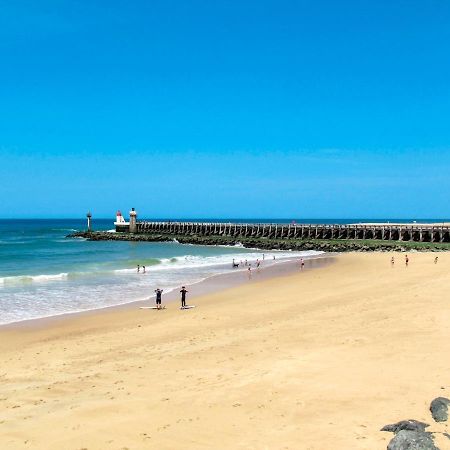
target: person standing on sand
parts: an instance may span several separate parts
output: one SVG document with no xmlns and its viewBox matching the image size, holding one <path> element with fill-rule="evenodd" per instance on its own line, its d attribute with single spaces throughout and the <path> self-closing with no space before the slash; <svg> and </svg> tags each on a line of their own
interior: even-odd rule
<svg viewBox="0 0 450 450">
<path fill-rule="evenodd" d="M 158 309 L 162 309 L 161 302 L 162 298 L 162 294 L 163 290 L 159 289 L 159 288 L 155 290 L 156 296 L 156 308 Z"/>
<path fill-rule="evenodd" d="M 302 257 L 300 261 L 301 270 L 305 269 L 304 268 L 305 262 L 304 264 L 304 260 Z"/>
<path fill-rule="evenodd" d="M 405 257 L 405 264 L 407 268 L 409 263 L 409 258 L 407 254 Z"/>
<path fill-rule="evenodd" d="M 438 260 L 438 259 L 437 255 L 434 260 L 434 264 L 437 264 Z"/>
<path fill-rule="evenodd" d="M 395 261 L 394 256 L 392 256 L 391 259 L 391 265 L 393 268 Z"/>
<path fill-rule="evenodd" d="M 185 287 L 186 286 L 182 286 L 182 289 L 180 290 L 181 296 L 181 306 L 182 308 L 186 307 L 186 293 L 188 292 Z"/>
</svg>

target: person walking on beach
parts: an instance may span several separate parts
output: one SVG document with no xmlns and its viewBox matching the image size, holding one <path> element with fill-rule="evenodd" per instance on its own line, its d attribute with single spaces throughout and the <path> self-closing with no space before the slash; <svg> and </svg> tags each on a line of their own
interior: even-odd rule
<svg viewBox="0 0 450 450">
<path fill-rule="evenodd" d="M 407 254 L 405 257 L 405 264 L 407 268 L 409 263 L 409 258 Z"/>
<path fill-rule="evenodd" d="M 138 263 L 137 268 L 137 273 L 141 272 L 140 271 L 140 266 Z"/>
<path fill-rule="evenodd" d="M 158 289 L 155 290 L 156 296 L 156 308 L 158 309 L 162 309 L 161 302 L 162 298 L 162 294 L 163 290 L 158 288 Z"/>
<path fill-rule="evenodd" d="M 185 286 L 182 286 L 182 289 L 180 290 L 181 296 L 181 307 L 184 308 L 186 307 L 186 295 L 188 291 L 186 290 Z"/>
<path fill-rule="evenodd" d="M 395 261 L 394 256 L 392 256 L 391 259 L 391 265 L 393 268 Z"/>
<path fill-rule="evenodd" d="M 438 260 L 438 259 L 437 255 L 434 260 L 434 264 L 437 264 Z"/>
</svg>

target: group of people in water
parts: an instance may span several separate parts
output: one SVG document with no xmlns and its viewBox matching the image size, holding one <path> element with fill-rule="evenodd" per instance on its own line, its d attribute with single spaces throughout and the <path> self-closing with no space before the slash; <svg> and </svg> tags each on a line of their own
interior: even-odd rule
<svg viewBox="0 0 450 450">
<path fill-rule="evenodd" d="M 234 258 L 232 262 L 232 267 L 235 268 L 239 268 L 239 266 L 243 266 L 248 268 L 247 269 L 250 273 L 251 271 L 252 263 L 245 260 L 244 263 L 241 259 L 240 263 L 237 263 Z M 258 258 L 255 263 L 256 268 L 259 269 L 261 264 L 261 262 Z"/>
<path fill-rule="evenodd" d="M 250 275 L 252 268 L 252 263 L 250 262 L 246 259 L 244 261 L 240 260 L 240 263 L 236 262 L 234 258 L 233 257 L 232 264 L 232 268 L 247 267 L 247 270 Z M 262 260 L 258 259 L 256 259 L 255 263 L 254 263 L 257 270 L 259 271 L 261 264 L 265 259 L 265 254 L 262 255 Z M 273 255 L 273 260 L 275 260 L 277 256 Z"/>
</svg>

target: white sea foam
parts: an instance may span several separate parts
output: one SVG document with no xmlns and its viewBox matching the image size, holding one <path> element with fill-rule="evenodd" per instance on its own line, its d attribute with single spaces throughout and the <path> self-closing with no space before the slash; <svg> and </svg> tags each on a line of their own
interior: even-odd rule
<svg viewBox="0 0 450 450">
<path fill-rule="evenodd" d="M 67 278 L 69 274 L 67 273 L 58 273 L 60 274 L 48 275 L 44 275 L 46 274 L 40 275 L 36 275 L 31 277 L 33 282 L 42 282 L 58 280 L 66 279 Z"/>
<path fill-rule="evenodd" d="M 77 238 L 65 239 L 56 239 L 51 242 L 53 242 L 65 244 L 77 243 L 85 241 L 87 241 L 87 239 L 82 237 L 75 237 Z"/>
<path fill-rule="evenodd" d="M 231 254 L 212 256 L 206 256 L 186 255 L 168 259 L 161 259 L 161 264 L 155 266 L 151 266 L 148 270 L 167 270 L 175 267 L 184 268 L 204 268 L 209 266 L 213 267 L 215 266 L 230 265 L 233 260 L 238 263 L 246 261 L 250 262 L 254 262 L 258 259 L 262 262 L 262 253 L 260 252 L 231 253 Z M 273 262 L 273 256 L 275 255 L 277 260 L 293 259 L 297 257 L 308 257 L 322 254 L 323 252 L 314 251 L 292 252 L 285 251 L 279 252 L 272 252 L 274 251 L 265 253 L 266 257 L 265 262 Z"/>
<path fill-rule="evenodd" d="M 62 280 L 67 278 L 69 274 L 67 273 L 60 273 L 58 274 L 52 274 L 30 275 L 23 275 L 4 277 L 0 277 L 0 284 L 6 285 L 7 284 L 24 283 L 41 282 L 45 282 L 58 280 Z"/>
</svg>

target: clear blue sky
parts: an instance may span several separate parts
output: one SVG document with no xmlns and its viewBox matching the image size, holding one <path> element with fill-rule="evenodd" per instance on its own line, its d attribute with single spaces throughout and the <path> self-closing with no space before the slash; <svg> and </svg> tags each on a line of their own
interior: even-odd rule
<svg viewBox="0 0 450 450">
<path fill-rule="evenodd" d="M 450 1 L 374 0 L 223 1 L 209 0 L 96 1 L 0 0 L 0 217 L 82 217 L 89 208 L 97 218 L 112 216 L 116 210 L 136 207 L 142 217 L 272 217 L 295 218 L 406 217 L 450 217 Z"/>
</svg>

